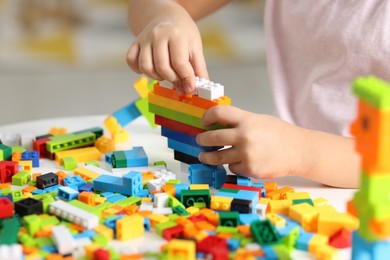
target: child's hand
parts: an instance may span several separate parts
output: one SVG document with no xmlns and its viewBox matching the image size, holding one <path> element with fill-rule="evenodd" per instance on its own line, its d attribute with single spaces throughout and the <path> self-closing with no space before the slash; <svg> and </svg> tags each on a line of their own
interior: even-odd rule
<svg viewBox="0 0 390 260">
<path fill-rule="evenodd" d="M 208 78 L 206 66 L 203 54 L 201 38 L 197 27 L 194 21 L 187 15 L 177 13 L 176 17 L 165 17 L 162 19 L 157 17 L 148 24 L 145 28 L 137 37 L 127 53 L 127 62 L 131 69 L 137 73 L 142 73 L 153 79 L 160 80 L 166 80 L 172 83 L 182 95 L 183 92 L 190 93 L 195 90 L 195 75 L 204 78 Z"/>
<path fill-rule="evenodd" d="M 231 106 L 215 106 L 206 111 L 203 117 L 203 124 L 207 126 L 215 123 L 219 123 L 230 128 L 204 132 L 197 136 L 197 143 L 204 146 L 232 146 L 224 150 L 209 152 L 204 152 L 200 154 L 199 158 L 202 163 L 213 165 L 229 164 L 229 169 L 234 173 L 245 176 L 259 178 L 271 178 L 297 174 L 303 164 L 305 147 L 303 140 L 303 136 L 306 130 L 291 125 L 275 117 L 247 112 Z"/>
</svg>

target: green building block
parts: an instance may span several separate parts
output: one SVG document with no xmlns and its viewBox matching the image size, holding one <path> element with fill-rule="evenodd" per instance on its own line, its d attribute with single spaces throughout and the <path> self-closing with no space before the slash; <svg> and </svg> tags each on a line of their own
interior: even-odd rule
<svg viewBox="0 0 390 260">
<path fill-rule="evenodd" d="M 314 206 L 314 204 L 312 200 L 310 199 L 296 199 L 292 201 L 293 203 L 293 205 L 303 203 L 307 203 L 311 205 L 312 206 Z"/>
<path fill-rule="evenodd" d="M 239 231 L 238 230 L 236 226 L 218 226 L 216 230 L 216 231 L 217 234 L 222 233 L 226 233 L 235 234 Z"/>
<path fill-rule="evenodd" d="M 26 151 L 27 150 L 23 147 L 21 146 L 13 146 L 12 149 L 12 153 L 17 152 L 21 152 L 22 153 Z"/>
<path fill-rule="evenodd" d="M 187 212 L 186 209 L 178 205 L 179 206 L 174 206 L 176 207 L 172 208 L 173 212 L 177 214 L 179 216 L 189 216 L 188 210 Z"/>
<path fill-rule="evenodd" d="M 30 172 L 26 171 L 20 171 L 13 175 L 12 178 L 12 185 L 19 186 L 27 185 L 31 178 L 31 176 Z"/>
<path fill-rule="evenodd" d="M 149 103 L 149 109 L 152 113 L 174 120 L 178 121 L 182 123 L 206 130 L 212 130 L 225 128 L 221 125 L 217 124 L 212 125 L 208 127 L 204 127 L 202 123 L 200 118 L 183 113 L 173 110 L 169 109 Z"/>
<path fill-rule="evenodd" d="M 49 153 L 54 153 L 60 151 L 65 150 L 82 147 L 89 145 L 93 145 L 95 141 L 96 136 L 94 133 L 90 132 L 82 132 L 84 133 L 80 133 L 76 134 L 72 133 L 56 136 L 50 138 L 50 141 L 46 142 L 46 148 Z"/>
<path fill-rule="evenodd" d="M 95 134 L 95 140 L 102 136 L 104 132 L 104 129 L 100 127 L 92 127 L 94 128 L 90 128 L 79 131 L 73 132 L 73 134 L 89 133 L 90 132 L 94 134 Z"/>
<path fill-rule="evenodd" d="M 24 199 L 23 194 L 21 190 L 14 190 L 12 192 L 11 191 L 12 199 L 14 203 L 19 201 L 23 199 Z"/>
<path fill-rule="evenodd" d="M 210 207 L 210 198 L 211 200 L 210 190 L 182 190 L 181 193 L 181 201 L 183 205 L 187 208 L 188 207 L 196 205 L 194 204 L 197 203 L 202 202 L 206 203 L 206 207 Z"/>
<path fill-rule="evenodd" d="M 88 161 L 90 162 L 85 162 L 85 165 L 92 165 L 98 167 L 99 167 L 99 162 L 97 161 Z"/>
<path fill-rule="evenodd" d="M 164 229 L 176 226 L 179 225 L 176 222 L 172 221 L 169 221 L 165 222 L 159 223 L 155 225 L 155 230 L 158 235 L 162 236 L 162 233 Z"/>
<path fill-rule="evenodd" d="M 254 221 L 250 224 L 250 228 L 253 239 L 262 246 L 275 244 L 279 244 L 280 242 L 280 237 L 278 233 L 272 223 L 267 219 L 268 220 L 262 220 Z"/>
<path fill-rule="evenodd" d="M 288 251 L 290 252 L 295 248 L 297 240 L 298 240 L 300 234 L 300 230 L 298 226 L 294 228 L 293 228 L 288 235 L 284 236 L 281 240 L 283 244 L 287 247 Z"/>
<path fill-rule="evenodd" d="M 101 246 L 102 247 L 106 247 L 110 241 L 109 240 L 108 238 L 101 234 L 98 234 L 96 235 L 92 238 L 93 242 Z"/>
<path fill-rule="evenodd" d="M 179 184 L 182 182 L 179 180 L 175 179 L 171 179 L 167 181 L 166 184 Z"/>
<path fill-rule="evenodd" d="M 199 209 L 206 208 L 206 203 L 204 202 L 195 202 L 194 205 L 194 207 L 199 208 Z"/>
<path fill-rule="evenodd" d="M 380 79 L 373 76 L 368 77 L 363 77 L 357 78 L 354 82 L 353 86 L 353 90 L 354 94 L 366 102 L 375 107 L 382 110 L 390 110 L 390 84 Z"/>
<path fill-rule="evenodd" d="M 292 259 L 290 255 L 290 251 L 288 247 L 287 249 L 287 246 L 283 244 L 278 244 L 276 245 L 272 245 L 272 247 L 274 250 L 274 251 L 278 257 L 278 259 L 284 259 L 289 260 L 287 259 Z"/>
<path fill-rule="evenodd" d="M 136 108 L 137 107 L 139 111 L 147 120 L 152 127 L 153 128 L 157 127 L 157 126 L 154 122 L 154 114 L 149 111 L 149 107 L 148 106 L 149 102 L 148 101 L 148 97 L 138 99 L 135 103 Z"/>
<path fill-rule="evenodd" d="M 28 234 L 21 234 L 18 239 L 20 243 L 24 245 L 25 246 L 34 247 L 36 246 L 36 242 L 34 238 Z"/>
<path fill-rule="evenodd" d="M 152 164 L 155 166 L 162 165 L 166 167 L 167 165 L 165 161 L 157 161 Z"/>
<path fill-rule="evenodd" d="M 169 195 L 169 205 L 171 208 L 175 208 L 179 206 L 180 207 L 184 209 L 184 211 L 186 207 L 175 197 L 171 195 Z"/>
<path fill-rule="evenodd" d="M 11 192 L 11 188 L 5 188 L 1 189 L 1 192 L 2 196 L 5 196 L 10 194 Z"/>
<path fill-rule="evenodd" d="M 5 244 L 5 245 L 9 245 L 17 243 L 18 239 L 18 233 L 19 229 L 21 226 L 20 220 L 18 216 L 13 216 L 13 217 L 0 220 L 0 245 Z"/>
<path fill-rule="evenodd" d="M 56 225 L 57 225 L 61 222 L 60 221 L 56 216 L 49 216 L 44 218 L 43 218 L 41 222 L 41 227 L 44 228 L 47 226 Z"/>
<path fill-rule="evenodd" d="M 40 217 L 39 219 L 39 216 L 35 214 L 31 214 L 33 215 L 28 215 L 23 217 L 23 222 L 29 234 L 29 235 L 34 236 L 36 232 L 40 230 L 42 221 Z"/>
<path fill-rule="evenodd" d="M 65 170 L 73 170 L 78 167 L 77 162 L 73 157 L 65 157 L 61 160 L 63 161 L 63 165 Z"/>
<path fill-rule="evenodd" d="M 238 189 L 226 188 L 221 188 L 220 191 L 223 192 L 233 193 L 237 193 L 240 191 Z"/>
<path fill-rule="evenodd" d="M 131 196 L 123 200 L 118 201 L 113 203 L 114 205 L 118 205 L 124 207 L 131 205 L 140 205 L 141 203 L 141 199 L 142 201 L 141 197 L 135 196 Z"/>
<path fill-rule="evenodd" d="M 0 161 L 5 160 L 11 160 L 12 156 L 12 148 L 3 144 L 0 144 Z"/>
<path fill-rule="evenodd" d="M 39 237 L 35 238 L 35 239 L 38 247 L 42 247 L 50 245 L 54 245 L 54 242 L 51 237 Z"/>
<path fill-rule="evenodd" d="M 239 225 L 239 212 L 237 211 L 233 211 L 229 212 L 225 211 L 221 211 L 220 213 L 219 211 L 219 226 L 236 227 Z"/>
</svg>

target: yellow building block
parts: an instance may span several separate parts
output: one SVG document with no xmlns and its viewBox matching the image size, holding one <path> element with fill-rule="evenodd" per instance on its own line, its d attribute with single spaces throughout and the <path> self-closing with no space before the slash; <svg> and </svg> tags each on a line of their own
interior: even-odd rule
<svg viewBox="0 0 390 260">
<path fill-rule="evenodd" d="M 20 166 L 22 167 L 22 171 L 26 171 L 31 172 L 33 167 L 32 165 L 32 161 L 30 160 L 21 160 L 18 162 L 19 168 Z"/>
<path fill-rule="evenodd" d="M 260 198 L 258 201 L 258 203 L 264 204 L 268 204 L 271 200 L 270 198 Z"/>
<path fill-rule="evenodd" d="M 167 259 L 178 259 L 195 260 L 196 258 L 196 245 L 194 241 L 190 240 L 172 239 L 165 248 L 167 255 Z"/>
<path fill-rule="evenodd" d="M 150 92 L 149 95 L 149 102 L 155 105 L 157 105 L 166 108 L 184 113 L 195 117 L 202 118 L 203 114 L 205 113 L 206 109 L 198 107 L 195 106 L 190 103 L 186 103 L 182 101 L 177 101 L 161 96 L 154 94 L 156 93 Z"/>
<path fill-rule="evenodd" d="M 319 215 L 318 220 L 318 227 L 317 231 L 319 235 L 320 234 L 325 235 L 330 237 L 336 233 L 338 231 L 343 228 L 352 231 L 357 229 L 359 225 L 359 222 L 357 218 L 348 213 L 326 212 L 324 212 Z"/>
<path fill-rule="evenodd" d="M 276 182 L 265 182 L 264 185 L 264 189 L 266 190 L 266 194 L 267 193 L 274 191 L 278 189 L 278 186 Z"/>
<path fill-rule="evenodd" d="M 186 207 L 186 211 L 191 215 L 195 214 L 195 213 L 199 212 L 200 209 L 196 207 L 192 206 L 191 206 L 187 208 Z"/>
<path fill-rule="evenodd" d="M 209 185 L 207 184 L 190 184 L 190 190 L 209 190 Z"/>
<path fill-rule="evenodd" d="M 99 197 L 101 196 L 97 197 L 96 197 L 94 201 L 96 205 L 98 205 L 103 203 L 107 200 L 106 199 L 105 197 Z"/>
<path fill-rule="evenodd" d="M 315 255 L 320 248 L 325 246 L 328 245 L 328 241 L 329 239 L 327 236 L 319 234 L 314 234 L 314 235 L 310 241 L 309 243 L 308 250 L 311 253 Z"/>
<path fill-rule="evenodd" d="M 207 231 L 202 230 L 198 232 L 195 237 L 194 237 L 196 241 L 200 241 L 210 235 L 208 234 L 210 233 L 205 232 Z"/>
<path fill-rule="evenodd" d="M 266 215 L 266 219 L 269 219 L 273 225 L 278 227 L 282 227 L 286 226 L 286 220 L 282 217 L 275 213 L 269 213 L 267 214 Z"/>
<path fill-rule="evenodd" d="M 110 153 L 114 151 L 115 151 L 115 141 L 112 139 L 105 136 L 100 136 L 95 142 L 95 147 L 102 153 Z"/>
<path fill-rule="evenodd" d="M 292 205 L 292 200 L 272 200 L 268 203 L 267 212 L 268 213 L 280 213 L 286 216 L 290 215 L 289 214 L 289 209 Z"/>
<path fill-rule="evenodd" d="M 68 133 L 67 132 L 66 128 L 62 127 L 60 128 L 52 127 L 49 131 L 48 133 L 54 136 L 58 136 L 64 134 Z"/>
<path fill-rule="evenodd" d="M 99 224 L 98 226 L 94 228 L 94 231 L 97 233 L 102 235 L 106 237 L 107 239 L 112 240 L 114 236 L 113 231 L 114 230 L 110 228 L 105 225 Z"/>
<path fill-rule="evenodd" d="M 146 198 L 141 198 L 141 203 L 148 202 L 152 202 L 152 198 L 150 197 L 144 197 Z"/>
<path fill-rule="evenodd" d="M 169 217 L 162 215 L 151 213 L 146 216 L 150 221 L 151 222 L 151 226 L 153 227 L 157 224 L 159 223 L 163 223 L 168 221 L 170 220 Z"/>
<path fill-rule="evenodd" d="M 129 142 L 130 140 L 130 132 L 125 129 L 121 129 L 120 131 L 114 134 L 112 134 L 113 139 L 115 144 L 119 144 Z"/>
<path fill-rule="evenodd" d="M 116 227 L 117 239 L 121 241 L 126 241 L 135 238 L 140 237 L 144 235 L 144 217 L 138 214 L 134 214 L 132 215 L 123 217 L 123 218 L 117 220 L 116 225 Z"/>
<path fill-rule="evenodd" d="M 58 164 L 62 164 L 62 159 L 66 157 L 73 157 L 76 161 L 78 163 L 91 161 L 100 160 L 100 159 L 102 155 L 99 150 L 95 147 L 88 147 L 86 148 L 81 148 L 68 150 L 60 151 L 55 153 L 55 158 Z"/>
<path fill-rule="evenodd" d="M 210 207 L 211 209 L 216 210 L 226 211 L 230 211 L 232 200 L 233 202 L 233 198 L 218 196 L 212 196 L 211 198 Z"/>
<path fill-rule="evenodd" d="M 148 96 L 149 89 L 148 88 L 148 79 L 145 77 L 141 77 L 135 81 L 134 86 L 135 89 L 138 93 L 141 98 L 144 98 Z"/>
<path fill-rule="evenodd" d="M 315 207 L 320 206 L 330 205 L 330 203 L 327 199 L 323 198 L 317 198 L 313 200 L 312 201 Z"/>
<path fill-rule="evenodd" d="M 291 219 L 296 221 L 301 224 L 302 228 L 307 232 L 314 232 L 317 230 L 317 226 L 318 218 L 319 213 L 314 207 L 307 203 L 299 203 L 301 204 L 296 204 L 291 206 L 289 210 L 289 215 L 288 215 Z"/>
<path fill-rule="evenodd" d="M 286 194 L 286 198 L 289 199 L 293 200 L 306 199 L 310 199 L 310 194 L 307 192 L 289 192 L 287 193 Z"/>
<path fill-rule="evenodd" d="M 117 133 L 118 132 L 122 129 L 121 125 L 117 122 L 117 119 L 113 116 L 111 115 L 107 117 L 104 122 L 104 125 L 106 128 L 112 135 Z"/>
<path fill-rule="evenodd" d="M 86 181 L 93 179 L 94 179 L 100 176 L 101 175 L 93 171 L 83 167 L 79 167 L 79 168 L 74 169 L 74 175 L 79 175 Z"/>
<path fill-rule="evenodd" d="M 335 248 L 331 246 L 327 245 L 319 246 L 314 255 L 319 259 L 322 260 L 336 260 L 341 259 L 341 257 L 338 250 Z"/>
<path fill-rule="evenodd" d="M 93 258 L 94 253 L 97 249 L 101 248 L 100 245 L 99 245 L 95 243 L 90 243 L 92 244 L 89 244 L 85 246 L 84 245 L 85 252 L 86 250 L 86 255 L 87 259 L 93 259 L 94 257 Z"/>
</svg>

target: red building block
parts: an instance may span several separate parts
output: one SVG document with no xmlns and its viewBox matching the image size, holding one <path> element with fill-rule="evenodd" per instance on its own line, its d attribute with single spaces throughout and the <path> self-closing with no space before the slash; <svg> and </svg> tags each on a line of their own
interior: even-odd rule
<svg viewBox="0 0 390 260">
<path fill-rule="evenodd" d="M 341 249 L 343 249 L 351 247 L 352 239 L 352 232 L 348 230 L 343 228 L 344 229 L 341 229 L 332 236 L 330 237 L 329 241 L 329 245 L 336 248 Z"/>
<path fill-rule="evenodd" d="M 239 190 L 243 190 L 254 191 L 259 193 L 259 198 L 261 198 L 262 190 L 261 188 L 249 186 L 233 184 L 229 183 L 224 183 L 226 184 L 223 184 L 222 188 L 226 188 Z"/>
<path fill-rule="evenodd" d="M 38 151 L 40 155 L 40 158 L 45 158 L 47 155 L 46 143 L 49 141 L 49 137 L 45 138 L 38 139 L 33 141 L 33 150 Z"/>
<path fill-rule="evenodd" d="M 170 119 L 166 118 L 161 116 L 155 115 L 155 124 L 166 127 L 173 130 L 179 131 L 186 134 L 193 136 L 195 136 L 200 133 L 205 131 L 205 130 L 195 127 L 189 125 Z"/>
<path fill-rule="evenodd" d="M 8 161 L 1 161 L 0 164 L 0 181 L 1 183 L 5 183 L 12 182 L 12 176 L 15 174 L 19 171 L 18 162 Z"/>
<path fill-rule="evenodd" d="M 220 238 L 216 236 L 211 236 L 211 235 L 197 242 L 197 251 L 202 252 L 207 254 L 211 254 L 213 260 L 214 259 L 222 260 L 224 259 L 228 259 L 229 251 L 228 249 L 226 240 L 224 238 Z"/>
<path fill-rule="evenodd" d="M 8 218 L 13 216 L 14 214 L 14 204 L 7 198 L 0 198 L 0 219 L 4 218 Z"/>
<path fill-rule="evenodd" d="M 183 236 L 184 232 L 184 227 L 180 225 L 178 225 L 176 226 L 164 229 L 162 233 L 162 237 L 167 240 L 169 241 L 175 238 Z"/>
<path fill-rule="evenodd" d="M 93 260 L 109 260 L 110 258 L 110 256 L 109 251 L 101 248 L 96 250 L 93 253 Z"/>
</svg>

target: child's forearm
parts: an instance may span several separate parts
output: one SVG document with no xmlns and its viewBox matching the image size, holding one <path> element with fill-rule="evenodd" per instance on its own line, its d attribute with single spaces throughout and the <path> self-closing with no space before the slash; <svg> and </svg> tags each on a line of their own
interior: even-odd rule
<svg viewBox="0 0 390 260">
<path fill-rule="evenodd" d="M 231 1 L 229 0 L 199 0 L 195 1 L 191 0 L 179 0 L 175 1 L 171 0 L 129 0 L 128 19 L 129 26 L 135 35 L 137 35 L 154 19 L 162 20 L 162 19 L 178 17 L 180 21 L 185 22 L 186 19 L 190 19 L 197 20 L 216 10 L 220 7 Z"/>
<path fill-rule="evenodd" d="M 303 153 L 302 166 L 297 175 L 317 181 L 327 185 L 348 188 L 354 188 L 358 187 L 360 178 L 360 158 L 359 154 L 355 152 L 355 144 L 353 139 L 330 134 L 323 132 L 307 130 L 304 130 L 304 145 L 305 149 Z"/>
</svg>

